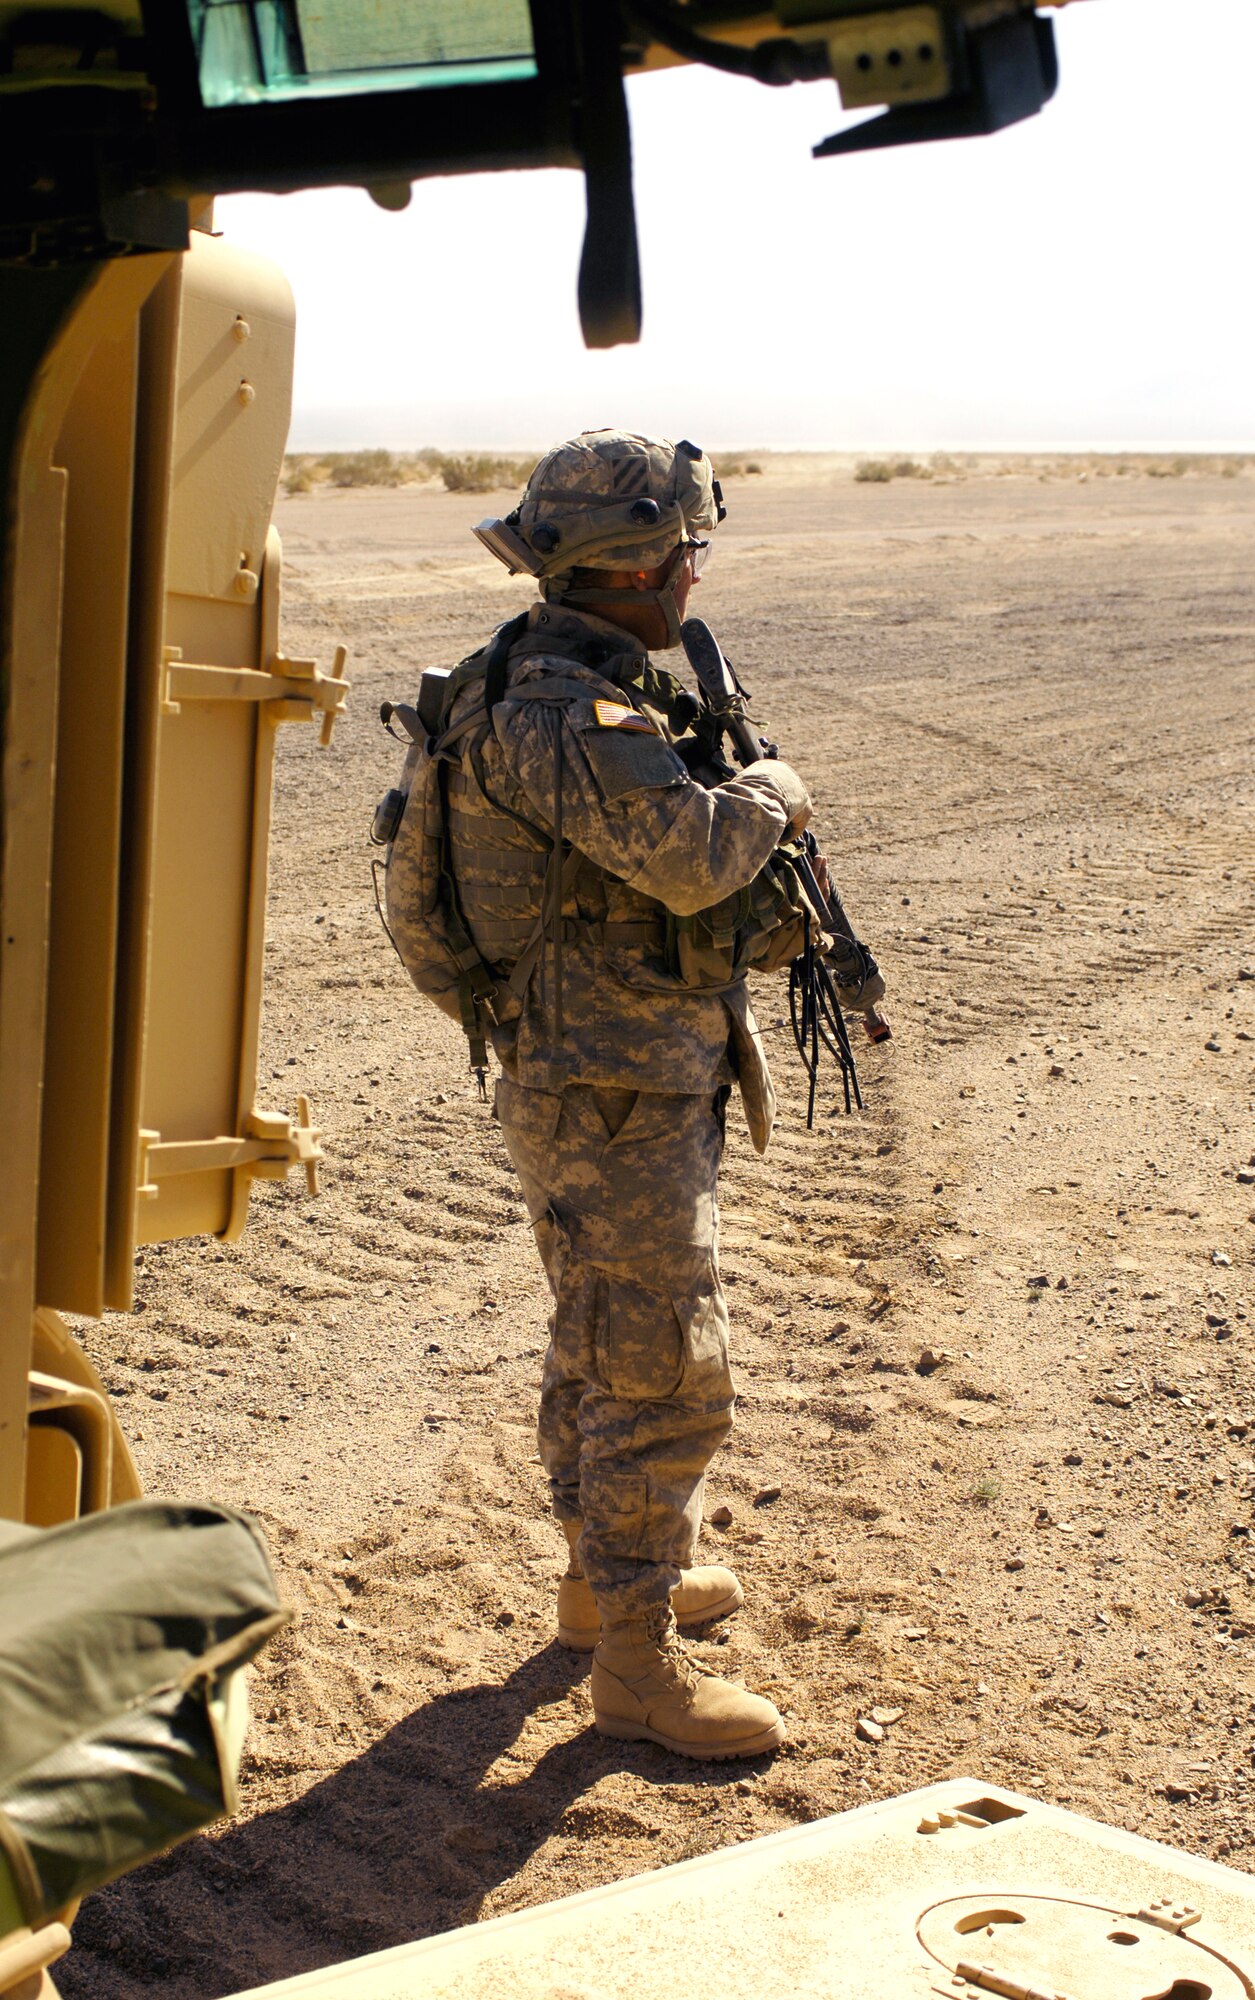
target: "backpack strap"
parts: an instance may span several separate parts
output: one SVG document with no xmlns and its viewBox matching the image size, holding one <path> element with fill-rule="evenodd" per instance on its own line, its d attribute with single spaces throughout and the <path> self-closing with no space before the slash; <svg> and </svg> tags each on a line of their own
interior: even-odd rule
<svg viewBox="0 0 1255 2000">
<path fill-rule="evenodd" d="M 524 612 L 504 624 L 497 632 L 486 650 L 484 674 L 485 706 L 490 720 L 494 708 L 505 694 L 508 668 L 508 656 L 512 647 L 527 626 L 528 613 Z"/>
<path fill-rule="evenodd" d="M 391 727 L 394 719 L 401 724 L 403 730 L 412 742 L 422 742 L 426 739 L 427 733 L 418 715 L 417 708 L 411 704 L 385 702 L 380 705 L 380 720 L 391 735 L 396 736 L 397 732 Z"/>
<path fill-rule="evenodd" d="M 458 973 L 457 988 L 463 1029 L 468 1041 L 470 1066 L 477 1078 L 481 1099 L 485 1100 L 488 1061 L 486 1013 L 498 988 L 472 939 L 461 910 L 452 870 L 448 826 L 447 784 L 448 760 L 438 756 L 435 761 L 441 811 L 441 871 L 446 928 Z"/>
<path fill-rule="evenodd" d="M 563 950 L 564 944 L 563 903 L 563 721 L 560 715 L 554 718 L 553 744 L 554 760 L 553 766 L 552 853 L 549 870 L 551 942 L 553 978 L 553 997 L 552 1012 L 555 1043 L 560 1047 L 564 1038 L 563 991 Z"/>
</svg>

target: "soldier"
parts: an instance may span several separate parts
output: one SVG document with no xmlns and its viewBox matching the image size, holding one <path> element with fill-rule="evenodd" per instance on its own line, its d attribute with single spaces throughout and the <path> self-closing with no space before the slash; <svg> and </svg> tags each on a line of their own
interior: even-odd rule
<svg viewBox="0 0 1255 2000">
<path fill-rule="evenodd" d="M 647 649 L 673 646 L 724 506 L 707 457 L 693 445 L 606 430 L 582 434 L 552 451 L 535 467 L 518 510 L 476 531 L 507 566 L 536 576 L 541 600 L 504 632 L 487 679 L 470 677 L 455 695 L 445 722 L 461 746 L 445 780 L 449 852 L 460 915 L 496 985 L 490 1038 L 501 1066 L 495 1110 L 523 1190 L 554 1301 L 538 1418 L 541 1457 L 571 1554 L 557 1602 L 561 1641 L 594 1652 L 591 1691 L 596 1729 L 703 1759 L 754 1755 L 777 1747 L 786 1732 L 774 1705 L 697 1665 L 676 1632 L 737 1610 L 744 1595 L 731 1569 L 694 1566 L 706 1467 L 732 1427 L 727 1315 L 717 1264 L 717 1184 L 729 1090 L 739 1081 L 755 1144 L 766 1147 L 775 1103 L 746 994 L 744 964 L 779 963 L 799 948 L 769 863 L 779 843 L 809 819 L 810 796 L 793 769 L 775 759 L 701 783 L 691 728 L 698 706 L 679 682 L 651 665 Z"/>
</svg>

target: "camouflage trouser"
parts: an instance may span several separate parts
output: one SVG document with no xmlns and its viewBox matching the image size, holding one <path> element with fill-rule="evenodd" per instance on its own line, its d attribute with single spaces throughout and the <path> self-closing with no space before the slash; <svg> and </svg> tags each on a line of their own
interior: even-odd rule
<svg viewBox="0 0 1255 2000">
<path fill-rule="evenodd" d="M 603 1613 L 621 1619 L 667 1599 L 681 1568 L 692 1562 L 700 1524 L 704 1470 L 730 1429 L 734 1389 L 728 1363 L 728 1318 L 717 1269 L 717 1177 L 723 1143 L 724 1092 L 705 1096 L 656 1094 L 572 1084 L 559 1093 L 521 1087 L 505 1075 L 497 1083 L 497 1111 L 508 1151 L 518 1173 L 555 1303 L 542 1383 L 538 1441 L 558 1520 L 580 1520 L 579 1558 Z"/>
</svg>

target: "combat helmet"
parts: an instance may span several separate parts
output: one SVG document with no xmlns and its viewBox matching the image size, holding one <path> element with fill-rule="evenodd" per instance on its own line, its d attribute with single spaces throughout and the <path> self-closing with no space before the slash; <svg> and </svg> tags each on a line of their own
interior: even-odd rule
<svg viewBox="0 0 1255 2000">
<path fill-rule="evenodd" d="M 656 602 L 665 614 L 669 645 L 678 642 L 680 623 L 674 600 L 678 563 L 657 590 L 621 592 L 603 584 L 592 589 L 580 583 L 582 570 L 647 570 L 662 567 L 685 544 L 707 538 L 727 513 L 708 456 L 695 444 L 606 429 L 582 433 L 550 450 L 532 472 L 519 505 L 504 520 L 486 519 L 473 532 L 513 574 L 523 572 L 535 577 L 544 598 L 571 605 L 611 600 L 621 593 L 639 603 Z"/>
</svg>

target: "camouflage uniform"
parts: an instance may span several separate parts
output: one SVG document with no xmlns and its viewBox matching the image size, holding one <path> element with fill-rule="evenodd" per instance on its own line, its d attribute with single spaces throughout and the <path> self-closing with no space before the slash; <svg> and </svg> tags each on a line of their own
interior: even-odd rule
<svg viewBox="0 0 1255 2000">
<path fill-rule="evenodd" d="M 648 656 L 626 631 L 592 615 L 539 603 L 510 651 L 505 695 L 482 730 L 471 733 L 448 787 L 449 841 L 461 908 L 480 954 L 503 978 L 493 1045 L 502 1067 L 496 1105 L 508 1151 L 520 1177 L 555 1302 L 540 1414 L 540 1447 L 559 1520 L 583 1519 L 578 1556 L 604 1614 L 627 1619 L 665 1602 L 696 1544 L 705 1467 L 730 1428 L 733 1387 L 727 1359 L 728 1320 L 717 1267 L 717 1181 L 728 1087 L 739 1076 L 756 1143 L 765 1146 L 772 1112 L 771 1087 L 741 978 L 721 991 L 691 991 L 665 965 L 668 916 L 703 910 L 751 881 L 778 846 L 796 804 L 784 775 L 758 766 L 710 789 L 694 781 L 668 741 L 665 718 L 650 706 Z M 552 947 L 534 948 L 555 830 L 571 851 L 561 877 L 561 966 Z M 451 725 L 470 714 L 482 691 L 468 690 L 453 707 Z M 503 975 L 521 963 L 524 977 L 507 990 Z"/>
<path fill-rule="evenodd" d="M 717 1268 L 717 1175 L 723 1142 L 723 1093 L 680 1095 L 569 1085 L 560 1093 L 523 1087 L 506 1073 L 498 1083 L 497 1106 L 507 1146 L 521 1181 L 555 1303 L 541 1393 L 538 1440 L 558 1519 L 583 1521 L 578 1555 L 601 1608 L 625 1617 L 665 1600 L 696 1553 L 704 1469 L 732 1426 L 733 1384 L 728 1361 L 728 1319 Z"/>
</svg>

